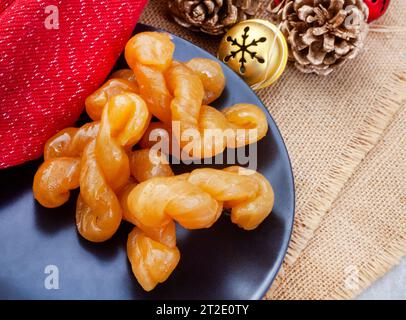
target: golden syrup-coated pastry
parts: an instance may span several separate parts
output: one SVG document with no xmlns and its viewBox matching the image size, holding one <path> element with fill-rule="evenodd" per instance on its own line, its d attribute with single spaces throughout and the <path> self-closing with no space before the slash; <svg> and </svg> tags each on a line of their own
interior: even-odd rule
<svg viewBox="0 0 406 320">
<path fill-rule="evenodd" d="M 169 36 L 165 33 L 151 32 L 144 32 L 136 35 L 129 40 L 125 48 L 125 57 L 128 64 L 133 71 L 140 89 L 140 94 L 146 102 L 151 113 L 160 120 L 167 123 L 171 121 L 171 116 L 170 105 L 172 97 L 167 88 L 165 80 L 164 72 L 171 66 L 174 49 L 174 45 Z"/>
<path fill-rule="evenodd" d="M 146 235 L 154 240 L 164 244 L 170 247 L 176 247 L 176 227 L 174 221 L 172 220 L 167 224 L 161 228 L 149 227 L 142 224 L 132 216 L 132 218 L 128 206 L 128 196 L 132 190 L 137 184 L 131 177 L 127 185 L 121 189 L 118 195 L 122 210 L 122 216 L 123 220 L 127 221 L 134 224 L 146 234 Z"/>
<path fill-rule="evenodd" d="M 140 96 L 130 93 L 113 96 L 104 109 L 100 124 L 100 128 L 96 140 L 96 152 L 98 163 L 102 169 L 107 182 L 112 186 L 113 190 L 117 190 L 126 183 L 130 175 L 129 159 L 126 151 L 134 145 L 140 140 L 148 126 L 151 116 L 145 103 Z"/>
<path fill-rule="evenodd" d="M 72 141 L 79 129 L 74 127 L 69 127 L 60 131 L 46 141 L 44 148 L 44 160 L 65 156 L 72 156 L 71 145 Z M 76 154 L 72 155 L 76 157 Z"/>
<path fill-rule="evenodd" d="M 231 209 L 231 221 L 246 230 L 252 230 L 258 227 L 271 212 L 274 204 L 274 193 L 271 185 L 267 179 L 262 175 L 255 171 L 239 167 L 240 166 L 233 166 L 224 169 L 224 171 L 234 173 L 239 173 L 248 177 L 257 183 L 258 189 L 256 195 L 244 201 L 240 201 L 236 202 L 232 200 L 225 202 L 224 206 Z"/>
<path fill-rule="evenodd" d="M 111 97 L 103 110 L 99 131 L 95 140 L 88 144 L 82 157 L 80 183 L 80 193 L 77 206 L 76 221 L 80 234 L 90 241 L 98 242 L 107 240 L 116 232 L 121 220 L 122 212 L 116 192 L 127 184 L 130 176 L 130 166 L 127 151 L 140 140 L 149 123 L 151 116 L 143 99 L 134 93 L 124 93 Z"/>
<path fill-rule="evenodd" d="M 219 63 L 211 59 L 203 58 L 194 58 L 185 63 L 185 64 L 198 75 L 203 85 L 204 89 L 204 93 L 203 104 L 207 105 L 214 101 L 220 96 L 224 89 L 226 81 L 221 67 Z"/>
<path fill-rule="evenodd" d="M 172 121 L 180 121 L 181 132 L 189 129 L 198 129 L 198 123 L 200 111 L 204 95 L 204 90 L 203 85 L 199 77 L 190 69 L 180 62 L 171 66 L 166 73 L 166 77 L 169 89 L 173 94 L 173 98 L 170 105 L 172 118 Z"/>
<path fill-rule="evenodd" d="M 167 69 L 171 64 L 175 47 L 171 39 L 169 34 L 161 32 L 143 32 L 135 35 L 127 42 L 125 50 L 125 57 L 127 62 L 131 69 L 133 69 L 134 63 L 140 63 L 147 66 L 152 66 L 158 70 L 163 71 Z"/>
<path fill-rule="evenodd" d="M 239 147 L 259 141 L 265 136 L 268 130 L 268 123 L 264 112 L 256 105 L 244 103 L 240 103 L 226 108 L 221 111 L 228 121 L 229 127 L 233 129 L 235 133 L 235 147 Z M 249 133 L 251 129 L 253 134 Z"/>
<path fill-rule="evenodd" d="M 80 159 L 78 158 L 61 157 L 61 158 L 46 160 L 39 168 L 34 176 L 33 189 L 33 193 L 36 200 L 43 206 L 49 208 L 54 208 L 62 205 L 69 200 L 70 191 L 79 187 L 80 163 Z"/>
<path fill-rule="evenodd" d="M 122 211 L 122 216 L 123 220 L 129 221 L 127 217 L 129 216 L 129 210 L 127 201 L 128 197 L 128 196 L 132 190 L 137 184 L 137 182 L 133 179 L 135 178 L 130 177 L 126 185 L 119 190 L 117 194 L 118 198 L 119 199 Z"/>
<path fill-rule="evenodd" d="M 86 98 L 85 103 L 86 111 L 90 118 L 95 121 L 100 120 L 102 112 L 104 107 L 107 103 L 109 99 L 115 95 L 124 93 L 128 92 L 133 93 L 138 93 L 139 91 L 138 86 L 136 82 L 120 78 L 113 78 L 109 80 L 102 86 Z"/>
<path fill-rule="evenodd" d="M 62 130 L 49 139 L 46 143 L 44 149 L 44 160 L 61 157 L 79 157 L 88 143 L 96 137 L 99 129 L 99 122 L 91 122 L 84 124 L 81 128 L 76 128 L 70 127 Z"/>
<path fill-rule="evenodd" d="M 201 81 L 197 75 L 190 69 L 181 63 L 177 63 L 169 68 L 166 74 L 168 86 L 174 97 L 171 103 L 172 122 L 172 126 L 179 125 L 179 133 L 175 136 L 183 152 L 195 158 L 205 158 L 212 157 L 224 151 L 226 146 L 233 147 L 240 147 L 257 141 L 265 136 L 268 128 L 266 116 L 260 108 L 251 104 L 242 103 L 227 108 L 220 112 L 214 108 L 202 104 L 204 93 L 204 89 Z"/>
<path fill-rule="evenodd" d="M 191 143 L 187 142 L 182 150 L 183 154 L 190 154 L 197 155 L 201 152 L 202 157 L 211 157 L 223 152 L 226 147 L 233 148 L 240 147 L 257 141 L 261 139 L 266 135 L 268 128 L 266 117 L 262 110 L 257 106 L 250 104 L 237 104 L 220 111 L 210 106 L 202 105 L 200 111 L 198 129 L 198 135 L 193 135 L 197 140 Z M 151 122 L 140 142 L 140 147 L 145 148 L 152 148 L 156 143 L 160 143 L 160 150 L 166 153 L 178 155 L 175 151 L 180 149 L 176 137 L 172 141 L 172 131 L 176 132 L 177 128 L 175 123 L 175 130 L 169 125 L 159 122 Z M 174 152 L 172 152 L 172 144 L 174 144 Z M 253 128 L 253 131 L 248 131 Z"/>
<path fill-rule="evenodd" d="M 211 168 L 194 169 L 188 177 L 188 181 L 197 186 L 208 193 L 218 201 L 241 202 L 253 198 L 258 192 L 258 186 L 256 182 L 248 176 L 240 175 L 233 172 L 228 172 L 224 170 L 220 170 Z"/>
<path fill-rule="evenodd" d="M 128 195 L 129 220 L 138 221 L 149 227 L 164 227 L 172 218 L 184 227 L 190 229 L 208 228 L 218 219 L 223 207 L 232 209 L 232 221 L 248 231 L 257 227 L 272 211 L 274 197 L 272 188 L 266 178 L 257 172 L 235 166 L 222 170 L 207 168 L 193 170 L 190 174 L 184 174 L 180 176 L 161 178 L 153 178 L 137 185 Z"/>
<path fill-rule="evenodd" d="M 132 270 L 137 280 L 145 291 L 150 291 L 155 288 L 157 284 L 161 283 L 167 280 L 170 275 L 176 267 L 180 259 L 180 251 L 175 247 L 170 247 L 151 238 L 138 228 L 136 226 L 129 234 L 127 242 L 127 255 L 131 264 Z"/>
<path fill-rule="evenodd" d="M 33 189 L 33 193 L 36 200 L 42 205 L 49 208 L 54 208 L 62 205 L 69 200 L 70 191 L 79 187 L 80 165 L 80 157 L 85 146 L 96 137 L 100 123 L 95 122 L 91 122 L 79 128 L 70 127 L 60 131 L 47 141 L 44 148 L 44 162 L 39 168 L 34 176 Z"/>
<path fill-rule="evenodd" d="M 114 72 L 110 75 L 109 79 L 123 79 L 138 85 L 136 79 L 134 72 L 130 69 L 126 68 L 122 69 L 120 69 Z M 137 91 L 138 93 L 138 90 Z"/>
<path fill-rule="evenodd" d="M 96 153 L 96 142 L 92 141 L 85 149 L 82 158 L 82 167 L 80 177 L 80 193 L 77 201 L 76 212 L 76 223 L 78 231 L 85 239 L 94 242 L 100 242 L 105 241 L 112 237 L 118 228 L 122 218 L 122 210 L 118 199 L 113 189 L 108 184 L 98 163 Z"/>
<path fill-rule="evenodd" d="M 149 227 L 162 228 L 173 219 L 187 229 L 196 229 L 207 228 L 213 225 L 220 215 L 222 210 L 222 203 L 216 200 L 204 191 L 187 181 L 187 175 L 181 176 L 152 178 L 137 185 L 130 193 L 128 197 L 128 206 L 130 213 L 128 220 L 141 223 Z"/>
<path fill-rule="evenodd" d="M 199 121 L 201 108 L 204 95 L 204 90 L 203 85 L 199 77 L 190 69 L 181 63 L 175 63 L 166 71 L 166 78 L 169 89 L 173 95 L 173 98 L 170 105 L 172 120 L 172 126 L 179 125 L 179 136 L 176 137 L 182 150 L 186 146 L 194 147 L 190 150 L 185 151 L 192 156 L 200 158 L 202 157 L 202 143 L 200 139 L 200 134 Z M 192 137 L 193 144 L 189 144 L 189 137 Z M 213 156 L 206 151 L 207 156 Z"/>
<path fill-rule="evenodd" d="M 165 155 L 158 150 L 144 149 L 140 149 L 130 153 L 130 170 L 132 175 L 138 182 L 142 182 L 150 179 L 154 177 L 162 177 L 173 176 L 174 174 Z"/>
</svg>

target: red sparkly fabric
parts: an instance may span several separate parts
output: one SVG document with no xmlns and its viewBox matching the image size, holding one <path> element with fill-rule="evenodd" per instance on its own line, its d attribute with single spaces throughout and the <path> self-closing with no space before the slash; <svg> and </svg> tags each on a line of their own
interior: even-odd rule
<svg viewBox="0 0 406 320">
<path fill-rule="evenodd" d="M 83 109 L 84 99 L 102 83 L 110 71 L 128 39 L 145 4 L 146 0 L 17 0 L 0 0 L 0 168 L 12 166 L 38 157 L 42 154 L 44 142 L 59 130 L 73 124 Z M 50 5 L 56 6 L 59 16 L 59 29 L 49 29 L 50 21 L 55 26 L 55 21 L 46 20 L 51 14 L 55 14 L 55 10 L 49 11 Z"/>
</svg>

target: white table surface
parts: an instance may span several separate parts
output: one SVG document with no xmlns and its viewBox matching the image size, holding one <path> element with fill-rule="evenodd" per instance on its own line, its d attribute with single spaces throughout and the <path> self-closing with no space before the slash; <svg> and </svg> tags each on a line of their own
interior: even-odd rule
<svg viewBox="0 0 406 320">
<path fill-rule="evenodd" d="M 404 258 L 400 264 L 391 270 L 380 279 L 378 280 L 363 292 L 357 299 L 364 300 L 378 300 L 382 299 L 387 300 L 387 299 L 396 300 L 406 300 L 406 258 Z"/>
</svg>

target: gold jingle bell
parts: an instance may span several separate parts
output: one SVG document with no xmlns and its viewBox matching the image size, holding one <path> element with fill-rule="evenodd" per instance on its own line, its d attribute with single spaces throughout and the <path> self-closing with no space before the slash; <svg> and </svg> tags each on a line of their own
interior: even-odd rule
<svg viewBox="0 0 406 320">
<path fill-rule="evenodd" d="M 288 48 L 286 40 L 284 36 L 278 27 L 268 21 L 260 19 L 250 19 L 239 23 L 234 26 L 225 34 L 220 43 L 218 54 L 218 58 L 225 63 L 238 74 L 254 89 L 260 89 L 268 86 L 277 80 L 284 70 L 288 59 Z"/>
</svg>

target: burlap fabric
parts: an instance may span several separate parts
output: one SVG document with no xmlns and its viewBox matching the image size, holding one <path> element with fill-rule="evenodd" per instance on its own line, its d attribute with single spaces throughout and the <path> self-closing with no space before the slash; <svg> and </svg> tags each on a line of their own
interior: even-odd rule
<svg viewBox="0 0 406 320">
<path fill-rule="evenodd" d="M 337 72 L 327 77 L 301 74 L 290 65 L 278 82 L 258 93 L 278 125 L 284 138 L 292 161 L 296 187 L 296 220 L 291 242 L 283 267 L 266 298 L 279 299 L 308 299 L 353 298 L 397 263 L 406 252 L 406 112 L 404 108 L 406 101 L 406 41 L 405 22 L 406 1 L 393 1 L 386 16 L 378 22 L 387 28 L 370 32 L 363 53 Z M 194 33 L 175 24 L 167 13 L 165 0 L 151 0 L 140 21 L 162 28 L 189 40 L 215 55 L 220 38 Z M 259 17 L 267 16 L 262 12 Z"/>
</svg>

